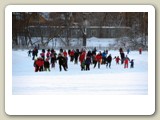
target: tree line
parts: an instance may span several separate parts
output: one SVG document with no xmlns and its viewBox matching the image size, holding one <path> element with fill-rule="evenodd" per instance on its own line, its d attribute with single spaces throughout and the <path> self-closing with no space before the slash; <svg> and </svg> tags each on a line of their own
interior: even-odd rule
<svg viewBox="0 0 160 120">
<path fill-rule="evenodd" d="M 13 45 L 18 45 L 20 44 L 18 40 L 20 39 L 24 39 L 24 43 L 23 44 L 28 47 L 29 46 L 33 46 L 37 43 L 33 41 L 32 40 L 33 36 L 39 36 L 38 37 L 40 38 L 40 42 L 42 46 L 47 46 L 50 41 L 54 38 L 57 38 L 67 46 L 69 46 L 70 36 L 69 26 L 76 26 L 79 30 L 82 36 L 79 36 L 82 38 L 84 47 L 86 45 L 86 41 L 87 35 L 86 30 L 87 26 L 103 26 L 126 27 L 130 27 L 131 31 L 129 34 L 127 30 L 123 32 L 123 36 L 131 38 L 130 39 L 130 41 L 136 41 L 137 38 L 141 38 L 142 47 L 146 47 L 147 45 L 148 27 L 148 13 L 146 12 L 52 12 L 48 13 L 42 12 L 13 12 L 12 15 L 12 41 Z M 31 29 L 32 27 L 36 27 L 36 31 L 33 35 L 33 31 Z M 63 35 L 65 30 L 65 39 L 66 40 L 62 39 L 62 33 Z M 99 29 L 100 32 L 99 37 L 103 36 L 102 35 L 101 29 Z M 52 29 L 53 25 L 57 29 Z M 124 41 L 121 37 L 119 40 Z M 47 32 L 47 36 L 45 36 L 46 31 Z M 135 42 L 135 45 L 139 44 Z"/>
</svg>

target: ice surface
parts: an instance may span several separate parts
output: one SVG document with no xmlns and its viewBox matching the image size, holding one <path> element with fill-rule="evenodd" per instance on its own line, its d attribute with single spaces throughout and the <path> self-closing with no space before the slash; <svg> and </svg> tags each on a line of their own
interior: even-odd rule
<svg viewBox="0 0 160 120">
<path fill-rule="evenodd" d="M 124 66 L 120 64 L 116 66 L 115 60 L 112 60 L 112 64 L 111 69 L 107 69 L 105 65 L 101 65 L 101 69 L 98 69 L 98 65 L 95 69 L 92 64 L 90 67 L 92 69 L 89 71 L 81 71 L 80 67 L 80 63 L 76 64 L 72 63 L 73 62 L 68 61 L 68 65 L 69 67 L 68 71 L 60 71 L 57 63 L 55 68 L 51 68 L 51 72 L 34 72 L 33 62 L 32 58 L 27 56 L 27 50 L 16 50 L 18 51 L 13 50 L 12 53 L 12 94 L 15 95 L 67 95 L 71 94 L 78 95 L 105 95 L 148 95 L 148 52 L 144 50 L 141 55 L 136 51 L 131 51 L 128 56 L 130 59 L 134 59 L 135 67 L 133 68 L 124 69 Z M 118 50 L 116 51 L 109 51 L 113 58 L 120 55 Z M 40 49 L 39 52 L 40 55 Z"/>
</svg>

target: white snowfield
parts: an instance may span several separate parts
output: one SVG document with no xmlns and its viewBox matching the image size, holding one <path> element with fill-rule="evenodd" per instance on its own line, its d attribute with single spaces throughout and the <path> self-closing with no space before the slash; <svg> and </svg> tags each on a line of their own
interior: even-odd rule
<svg viewBox="0 0 160 120">
<path fill-rule="evenodd" d="M 81 71 L 80 64 L 81 63 L 75 64 L 68 59 L 68 71 L 62 70 L 60 73 L 58 62 L 55 68 L 51 68 L 50 72 L 45 71 L 41 72 L 34 72 L 33 62 L 32 57 L 28 57 L 27 50 L 20 50 L 14 51 L 13 49 L 12 54 L 12 94 L 15 95 L 147 95 L 148 93 L 148 51 L 143 51 L 141 55 L 136 51 L 131 51 L 128 55 L 129 59 L 134 59 L 134 64 L 135 62 L 134 68 L 130 68 L 130 63 L 128 69 L 124 69 L 124 65 L 117 65 L 114 59 L 112 61 L 111 69 L 106 67 L 106 65 L 101 65 L 99 70 L 97 65 L 94 69 L 92 64 L 90 67 L 90 71 Z M 115 56 L 120 56 L 118 49 L 117 51 L 109 51 L 113 59 Z M 38 55 L 41 51 L 40 49 Z"/>
</svg>

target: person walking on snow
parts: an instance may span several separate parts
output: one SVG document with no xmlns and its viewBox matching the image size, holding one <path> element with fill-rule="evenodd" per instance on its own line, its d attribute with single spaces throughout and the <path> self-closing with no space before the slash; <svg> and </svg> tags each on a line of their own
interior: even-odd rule
<svg viewBox="0 0 160 120">
<path fill-rule="evenodd" d="M 107 57 L 106 62 L 106 66 L 108 69 L 108 65 L 110 69 L 111 67 L 112 58 L 111 54 Z"/>
<path fill-rule="evenodd" d="M 62 71 L 62 66 L 64 70 L 67 71 L 66 66 L 66 60 L 62 55 L 60 52 L 57 58 L 58 61 L 59 59 L 59 70 Z"/>
<path fill-rule="evenodd" d="M 51 62 L 51 68 L 55 68 L 56 58 L 57 57 L 53 54 L 52 53 Z"/>
<path fill-rule="evenodd" d="M 118 55 L 117 57 L 115 56 L 116 65 L 117 64 L 119 64 L 120 59 Z"/>
<path fill-rule="evenodd" d="M 96 59 L 98 63 L 98 68 L 100 68 L 100 65 L 102 61 L 102 57 L 101 53 L 99 53 L 96 55 Z M 97 63 L 95 63 L 94 66 L 95 69 Z"/>
<path fill-rule="evenodd" d="M 128 48 L 127 50 L 127 54 L 129 54 L 130 53 L 130 49 Z"/>
<path fill-rule="evenodd" d="M 79 57 L 80 64 L 81 68 L 82 71 L 83 67 L 82 69 L 82 63 L 86 63 L 84 62 L 85 60 L 85 52 L 82 52 Z"/>
<path fill-rule="evenodd" d="M 130 60 L 126 54 L 126 56 L 124 60 L 124 68 L 128 68 L 128 64 Z"/>
<path fill-rule="evenodd" d="M 142 48 L 139 48 L 139 54 L 142 54 Z"/>
<path fill-rule="evenodd" d="M 133 58 L 130 62 L 130 68 L 134 68 L 134 61 Z"/>
</svg>

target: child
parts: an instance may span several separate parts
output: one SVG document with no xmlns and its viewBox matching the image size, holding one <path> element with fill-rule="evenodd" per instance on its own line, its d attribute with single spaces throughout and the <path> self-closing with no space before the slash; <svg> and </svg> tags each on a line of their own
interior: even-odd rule
<svg viewBox="0 0 160 120">
<path fill-rule="evenodd" d="M 134 68 L 134 60 L 133 59 L 129 62 L 131 63 L 130 68 Z"/>
<path fill-rule="evenodd" d="M 117 58 L 115 55 L 115 58 L 114 58 L 116 62 L 116 64 L 119 64 L 120 59 L 118 55 Z"/>
<path fill-rule="evenodd" d="M 130 60 L 126 54 L 126 56 L 124 62 L 124 68 L 128 68 L 128 64 Z"/>
</svg>

